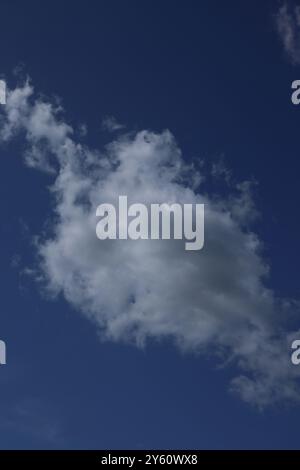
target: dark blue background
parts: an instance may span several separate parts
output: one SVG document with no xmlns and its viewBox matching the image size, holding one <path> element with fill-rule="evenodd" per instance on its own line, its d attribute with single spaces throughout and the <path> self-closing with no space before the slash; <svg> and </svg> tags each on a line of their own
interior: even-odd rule
<svg viewBox="0 0 300 470">
<path fill-rule="evenodd" d="M 74 125 L 86 121 L 89 131 L 87 141 L 92 145 L 102 145 L 108 137 L 100 131 L 101 118 L 111 114 L 132 129 L 172 130 L 186 158 L 204 158 L 209 162 L 222 154 L 237 179 L 255 178 L 258 182 L 256 201 L 262 216 L 256 229 L 265 243 L 265 256 L 272 266 L 270 284 L 280 296 L 295 297 L 299 295 L 298 261 L 300 232 L 298 202 L 300 198 L 299 171 L 299 133 L 300 109 L 290 103 L 291 81 L 300 78 L 300 69 L 289 65 L 276 34 L 273 17 L 278 7 L 278 1 L 236 1 L 156 0 L 25 1 L 0 0 L 0 72 L 12 86 L 17 80 L 12 71 L 19 65 L 31 76 L 38 91 L 62 97 L 68 120 Z M 51 302 L 41 297 L 37 286 L 20 273 L 19 268 L 32 260 L 31 235 L 40 232 L 51 210 L 47 186 L 52 179 L 24 167 L 17 145 L 1 149 L 0 193 L 1 233 L 1 257 L 0 336 L 8 344 L 8 365 L 0 369 L 0 448 L 299 448 L 300 410 L 296 407 L 273 408 L 260 412 L 239 401 L 228 393 L 228 383 L 235 370 L 217 370 L 214 363 L 195 356 L 183 356 L 170 344 L 149 344 L 144 351 L 128 346 L 100 342 L 93 326 L 61 300 Z"/>
</svg>

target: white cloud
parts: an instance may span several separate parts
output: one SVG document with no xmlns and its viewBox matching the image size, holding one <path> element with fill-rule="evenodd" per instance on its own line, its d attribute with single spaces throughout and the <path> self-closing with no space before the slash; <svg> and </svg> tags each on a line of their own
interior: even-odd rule
<svg viewBox="0 0 300 470">
<path fill-rule="evenodd" d="M 125 127 L 124 125 L 119 123 L 114 116 L 105 116 L 102 121 L 102 126 L 101 124 L 102 129 L 109 132 L 113 132 L 125 129 Z"/>
<path fill-rule="evenodd" d="M 283 3 L 278 12 L 276 16 L 276 21 L 277 29 L 286 53 L 293 64 L 300 64 L 300 5 L 291 6 L 289 7 L 288 3 Z"/>
<path fill-rule="evenodd" d="M 23 132 L 30 150 L 25 154 L 26 164 L 53 172 L 54 178 L 51 194 L 56 203 L 53 221 L 53 236 L 39 239 L 37 246 L 40 269 L 48 289 L 54 294 L 62 293 L 66 300 L 94 322 L 103 337 L 116 341 L 126 341 L 141 345 L 146 344 L 148 338 L 171 340 L 184 350 L 206 354 L 216 354 L 221 362 L 231 361 L 241 372 L 233 380 L 230 388 L 247 401 L 262 406 L 281 399 L 298 399 L 297 377 L 299 370 L 290 364 L 288 334 L 281 325 L 281 319 L 289 308 L 288 303 L 276 299 L 274 292 L 264 285 L 269 268 L 261 256 L 261 242 L 248 226 L 256 211 L 250 196 L 248 183 L 238 185 L 226 199 L 206 194 L 203 185 L 204 175 L 199 173 L 193 165 L 187 165 L 172 134 L 168 130 L 158 134 L 146 131 L 121 136 L 101 151 L 91 150 L 77 143 L 72 128 L 61 120 L 59 110 L 35 97 L 31 86 L 28 84 L 9 93 L 1 128 L 2 141 L 12 139 L 17 131 Z M 99 241 L 96 236 L 96 207 L 103 202 L 116 203 L 120 194 L 128 195 L 129 202 L 151 203 L 156 202 L 205 203 L 205 248 L 198 252 L 186 252 L 183 245 L 184 241 L 118 240 Z M 220 178 L 223 172 L 212 170 Z"/>
</svg>

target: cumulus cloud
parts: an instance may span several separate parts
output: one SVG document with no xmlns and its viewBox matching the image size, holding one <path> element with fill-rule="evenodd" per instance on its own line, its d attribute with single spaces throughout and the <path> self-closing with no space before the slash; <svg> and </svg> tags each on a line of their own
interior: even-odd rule
<svg viewBox="0 0 300 470">
<path fill-rule="evenodd" d="M 294 5 L 292 6 L 287 3 L 283 3 L 278 12 L 276 16 L 276 20 L 277 30 L 281 40 L 286 53 L 293 64 L 300 64 L 300 5 Z"/>
<path fill-rule="evenodd" d="M 51 234 L 39 238 L 36 246 L 39 263 L 39 272 L 48 290 L 54 295 L 62 294 L 66 300 L 94 323 L 103 337 L 115 341 L 127 341 L 143 347 L 149 338 L 172 341 L 182 350 L 207 355 L 215 354 L 219 361 L 234 364 L 232 370 L 240 370 L 229 387 L 248 402 L 261 406 L 284 399 L 298 399 L 298 369 L 291 365 L 289 351 L 289 333 L 284 330 L 282 321 L 289 308 L 289 302 L 280 300 L 265 284 L 269 269 L 261 254 L 261 242 L 249 225 L 256 213 L 247 182 L 233 186 L 227 197 L 210 194 L 205 190 L 205 175 L 202 167 L 186 163 L 173 135 L 168 130 L 158 133 L 143 130 L 134 134 L 123 134 L 100 150 L 91 149 L 77 142 L 75 132 L 61 117 L 61 110 L 35 96 L 32 86 L 27 82 L 24 86 L 9 92 L 0 123 L 0 140 L 9 141 L 21 132 L 26 142 L 25 161 L 27 165 L 53 173 L 53 183 L 50 196 L 55 202 Z M 98 240 L 96 236 L 96 207 L 103 202 L 117 204 L 118 195 L 127 195 L 129 203 L 205 203 L 205 245 L 203 251 L 185 252 L 183 240 Z M 212 175 L 221 179 L 225 169 L 213 167 Z M 229 173 L 225 171 L 227 185 L 231 180 Z"/>
</svg>

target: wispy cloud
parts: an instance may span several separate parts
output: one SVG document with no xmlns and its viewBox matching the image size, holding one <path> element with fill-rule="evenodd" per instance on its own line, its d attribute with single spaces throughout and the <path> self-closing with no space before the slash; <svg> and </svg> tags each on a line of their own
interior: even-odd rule
<svg viewBox="0 0 300 470">
<path fill-rule="evenodd" d="M 0 127 L 0 140 L 11 141 L 21 132 L 26 141 L 25 162 L 32 167 L 52 172 L 53 178 L 51 193 L 55 203 L 52 235 L 41 236 L 37 244 L 39 267 L 48 290 L 54 294 L 62 293 L 66 300 L 94 322 L 102 336 L 113 341 L 127 341 L 143 347 L 149 338 L 172 340 L 181 350 L 206 354 L 214 354 L 223 361 L 229 361 L 239 369 L 237 377 L 233 378 L 230 388 L 245 400 L 261 406 L 281 400 L 292 399 L 298 400 L 300 396 L 297 383 L 299 372 L 291 363 L 288 351 L 289 332 L 283 327 L 283 320 L 293 302 L 277 299 L 275 293 L 264 284 L 270 268 L 261 255 L 261 242 L 249 225 L 256 213 L 247 182 L 235 186 L 228 171 L 213 168 L 212 174 L 229 185 L 227 197 L 207 193 L 204 188 L 205 173 L 186 163 L 173 135 L 168 131 L 157 133 L 146 131 L 120 136 L 103 149 L 95 151 L 77 142 L 75 131 L 62 119 L 60 110 L 36 97 L 31 85 L 27 82 L 24 86 L 9 92 Z M 190 254 L 183 249 L 182 241 L 138 240 L 98 241 L 95 234 L 97 204 L 104 202 L 116 203 L 119 194 L 127 195 L 130 202 L 151 203 L 155 202 L 206 203 L 206 237 L 204 250 Z"/>
<path fill-rule="evenodd" d="M 102 129 L 109 132 L 113 132 L 125 129 L 126 126 L 118 122 L 116 118 L 113 116 L 105 116 L 102 121 L 101 125 Z"/>
<path fill-rule="evenodd" d="M 300 64 L 300 6 L 284 2 L 280 8 L 276 16 L 276 20 L 277 30 L 283 45 L 285 51 L 292 63 L 296 65 Z"/>
<path fill-rule="evenodd" d="M 8 405 L 1 409 L 1 415 L 0 430 L 3 432 L 7 432 L 11 431 L 29 439 L 33 439 L 42 446 L 53 447 L 55 448 L 60 447 L 66 442 L 62 430 L 61 422 L 57 417 L 55 411 L 52 406 L 38 398 L 24 398 L 23 400 L 17 403 Z"/>
</svg>

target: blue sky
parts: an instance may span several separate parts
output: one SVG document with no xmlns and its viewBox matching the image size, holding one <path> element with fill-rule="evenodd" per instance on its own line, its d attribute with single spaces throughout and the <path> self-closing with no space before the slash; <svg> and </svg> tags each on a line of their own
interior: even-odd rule
<svg viewBox="0 0 300 470">
<path fill-rule="evenodd" d="M 60 99 L 65 112 L 63 118 L 74 130 L 77 140 L 92 149 L 101 149 L 124 132 L 153 131 L 160 137 L 166 128 L 172 133 L 185 163 L 204 161 L 208 169 L 221 160 L 232 175 L 233 186 L 240 181 L 256 181 L 252 196 L 259 216 L 251 226 L 262 244 L 261 258 L 270 266 L 270 274 L 264 282 L 276 299 L 299 299 L 297 270 L 300 230 L 298 215 L 299 187 L 298 126 L 300 109 L 291 103 L 291 82 L 300 78 L 297 51 L 289 51 L 277 29 L 275 16 L 281 9 L 278 1 L 252 2 L 247 5 L 237 1 L 139 2 L 104 1 L 76 2 L 3 1 L 1 5 L 1 73 L 9 88 L 22 87 L 26 76 L 30 76 L 35 90 L 34 99 L 53 103 Z M 97 309 L 92 322 L 87 317 L 85 301 L 69 302 L 65 285 L 55 298 L 49 298 L 38 281 L 35 236 L 48 240 L 55 224 L 52 211 L 60 209 L 49 192 L 54 175 L 28 167 L 24 161 L 24 150 L 34 151 L 32 139 L 26 140 L 23 129 L 1 146 L 0 198 L 1 218 L 1 272 L 2 282 L 0 336 L 7 344 L 7 365 L 0 368 L 0 448 L 208 448 L 298 448 L 299 404 L 283 399 L 260 408 L 229 391 L 231 379 L 241 374 L 236 360 L 226 366 L 212 354 L 219 344 L 215 337 L 201 354 L 197 347 L 185 353 L 175 345 L 178 332 L 171 337 L 150 334 L 144 348 L 137 347 L 123 334 L 114 340 L 100 333 Z M 233 189 L 223 188 L 224 170 L 219 181 L 206 180 L 205 192 L 224 194 L 226 202 Z M 101 125 L 106 116 L 113 116 L 127 128 L 110 132 Z M 298 313 L 294 305 L 287 331 L 299 329 Z M 116 297 L 121 286 L 110 278 L 105 291 Z M 81 124 L 86 124 L 87 136 L 80 135 Z M 194 305 L 192 297 L 186 297 L 186 306 Z M 283 351 L 288 363 L 290 351 Z M 34 276 L 25 273 L 35 268 Z"/>
</svg>

